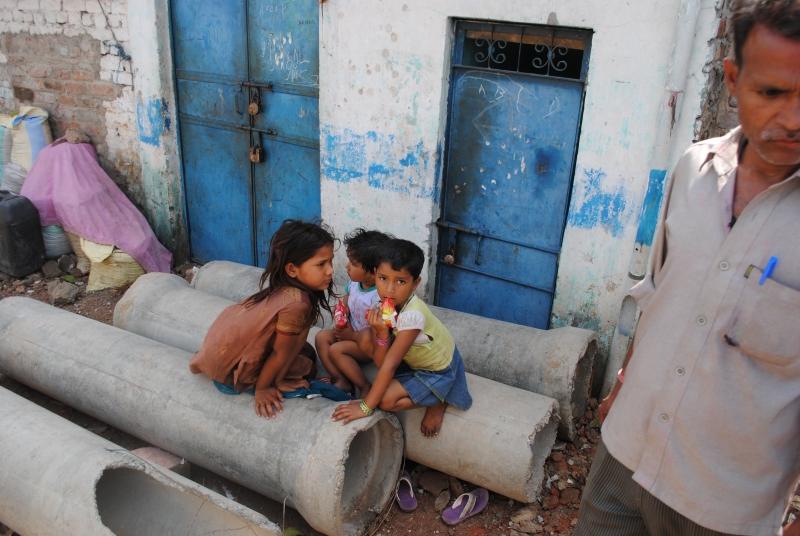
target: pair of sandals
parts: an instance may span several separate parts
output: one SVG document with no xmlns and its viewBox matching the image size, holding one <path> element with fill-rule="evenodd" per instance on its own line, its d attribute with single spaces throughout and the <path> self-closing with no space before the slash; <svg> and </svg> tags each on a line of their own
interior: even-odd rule
<svg viewBox="0 0 800 536">
<path fill-rule="evenodd" d="M 441 516 L 443 521 L 449 525 L 455 525 L 469 518 L 482 512 L 488 504 L 489 494 L 485 488 L 477 488 L 459 496 L 452 504 L 443 510 Z M 398 483 L 395 494 L 398 506 L 403 512 L 413 512 L 418 506 L 409 474 L 403 473 Z"/>
</svg>

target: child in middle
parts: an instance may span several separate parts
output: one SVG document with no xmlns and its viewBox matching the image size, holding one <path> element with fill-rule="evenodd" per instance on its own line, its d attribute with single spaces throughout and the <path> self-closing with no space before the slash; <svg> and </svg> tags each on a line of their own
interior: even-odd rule
<svg viewBox="0 0 800 536">
<path fill-rule="evenodd" d="M 361 339 L 363 351 L 371 356 L 378 369 L 374 381 L 364 397 L 336 407 L 332 419 L 346 423 L 370 415 L 376 407 L 393 412 L 420 407 L 426 407 L 420 430 L 427 438 L 438 435 L 447 405 L 451 404 L 465 411 L 473 404 L 467 385 L 463 361 L 448 330 L 433 314 L 424 302 L 415 295 L 424 261 L 424 253 L 415 243 L 405 240 L 391 239 L 381 247 L 376 273 L 376 286 L 381 299 L 391 298 L 395 305 L 396 318 L 393 327 L 388 326 L 379 308 L 370 309 L 368 317 L 371 337 Z M 353 359 L 343 356 L 335 362 L 340 371 L 357 387 L 368 386 L 365 376 L 358 363 Z"/>
<path fill-rule="evenodd" d="M 368 336 L 367 312 L 379 304 L 380 300 L 375 286 L 375 274 L 378 248 L 392 237 L 376 230 L 367 230 L 359 227 L 343 238 L 347 257 L 346 271 L 350 280 L 347 286 L 344 300 L 347 310 L 347 327 L 322 330 L 315 337 L 315 345 L 321 361 L 331 380 L 335 386 L 347 392 L 352 391 L 353 386 L 335 364 L 343 355 L 360 362 L 369 362 L 371 357 L 359 348 L 358 338 Z"/>
</svg>

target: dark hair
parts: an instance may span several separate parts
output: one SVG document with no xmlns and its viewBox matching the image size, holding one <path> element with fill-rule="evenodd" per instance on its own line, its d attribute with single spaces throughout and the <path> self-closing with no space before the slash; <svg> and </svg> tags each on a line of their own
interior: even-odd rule
<svg viewBox="0 0 800 536">
<path fill-rule="evenodd" d="M 408 271 L 415 280 L 419 278 L 424 262 L 424 254 L 421 248 L 412 242 L 401 239 L 393 238 L 385 242 L 379 249 L 376 265 L 385 262 L 389 263 L 392 269 L 399 271 L 404 269 Z"/>
<path fill-rule="evenodd" d="M 289 263 L 298 266 L 314 256 L 321 247 L 334 245 L 335 238 L 331 231 L 323 225 L 296 220 L 286 219 L 271 238 L 268 262 L 259 284 L 261 290 L 250 296 L 244 303 L 249 306 L 264 300 L 283 287 L 295 287 L 307 294 L 312 304 L 308 320 L 313 322 L 320 318 L 321 308 L 332 315 L 327 296 L 332 295 L 333 283 L 329 284 L 327 292 L 311 289 L 286 273 L 285 266 Z"/>
<path fill-rule="evenodd" d="M 366 230 L 362 228 L 357 228 L 344 237 L 344 243 L 347 255 L 354 260 L 362 265 L 367 272 L 372 272 L 376 269 L 378 262 L 378 249 L 387 241 L 393 238 L 389 235 L 376 230 Z"/>
<path fill-rule="evenodd" d="M 743 62 L 742 51 L 747 38 L 757 24 L 761 24 L 770 30 L 790 39 L 800 40 L 800 0 L 734 0 L 731 18 L 731 30 L 733 42 L 735 63 L 740 66 Z"/>
</svg>

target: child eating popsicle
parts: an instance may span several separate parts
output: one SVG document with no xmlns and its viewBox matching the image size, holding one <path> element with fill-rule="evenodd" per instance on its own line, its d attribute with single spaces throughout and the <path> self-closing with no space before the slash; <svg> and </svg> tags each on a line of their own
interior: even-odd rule
<svg viewBox="0 0 800 536">
<path fill-rule="evenodd" d="M 342 390 L 350 392 L 354 387 L 340 371 L 336 362 L 346 356 L 360 362 L 369 362 L 371 357 L 360 350 L 358 341 L 361 336 L 369 339 L 369 326 L 366 319 L 367 311 L 378 304 L 379 300 L 375 285 L 376 251 L 379 246 L 391 238 L 380 231 L 358 228 L 345 237 L 344 242 L 347 259 L 346 271 L 350 280 L 346 288 L 345 296 L 335 307 L 333 316 L 334 328 L 319 331 L 315 339 L 315 345 L 322 364 L 329 375 L 329 381 Z M 366 385 L 358 385 L 357 388 L 366 388 Z"/>
<path fill-rule="evenodd" d="M 415 295 L 424 261 L 424 254 L 418 246 L 407 240 L 391 239 L 379 248 L 375 277 L 378 294 L 383 301 L 380 307 L 370 309 L 367 315 L 371 337 L 360 340 L 360 349 L 372 359 L 379 369 L 373 383 L 369 385 L 357 361 L 346 355 L 334 360 L 337 367 L 355 387 L 370 387 L 363 399 L 337 406 L 332 419 L 346 423 L 369 415 L 377 408 L 393 412 L 425 406 L 426 411 L 421 424 L 421 432 L 427 437 L 438 436 L 448 404 L 465 410 L 473 404 L 467 385 L 463 362 L 449 331 L 432 313 L 425 303 Z"/>
</svg>

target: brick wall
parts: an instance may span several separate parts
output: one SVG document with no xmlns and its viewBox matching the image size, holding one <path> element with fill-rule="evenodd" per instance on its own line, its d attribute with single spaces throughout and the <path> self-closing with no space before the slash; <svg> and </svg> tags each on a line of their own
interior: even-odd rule
<svg viewBox="0 0 800 536">
<path fill-rule="evenodd" d="M 61 136 L 67 128 L 76 127 L 88 134 L 96 148 L 103 168 L 138 204 L 142 202 L 138 184 L 141 166 L 137 152 L 137 137 L 131 60 L 128 56 L 127 0 L 0 0 L 0 109 L 8 113 L 15 111 L 22 105 L 33 105 L 49 110 L 54 138 Z"/>
</svg>

